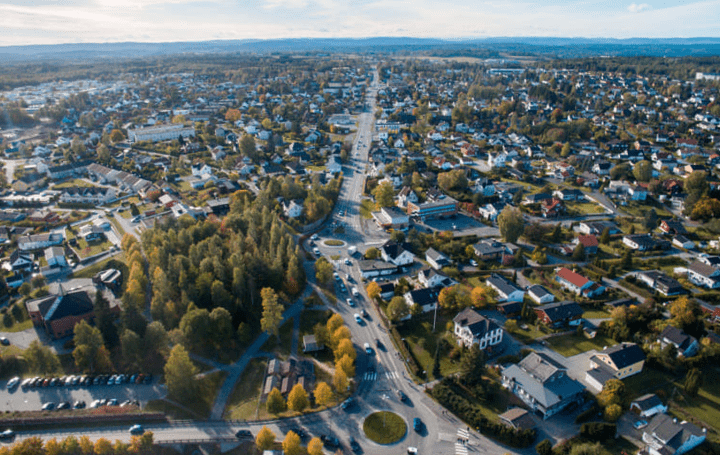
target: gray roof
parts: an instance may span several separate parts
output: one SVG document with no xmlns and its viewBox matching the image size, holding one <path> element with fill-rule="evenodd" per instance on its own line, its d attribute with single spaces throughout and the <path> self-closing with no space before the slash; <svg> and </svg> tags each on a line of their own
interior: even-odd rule
<svg viewBox="0 0 720 455">
<path fill-rule="evenodd" d="M 535 295 L 539 299 L 547 295 L 551 294 L 550 292 L 546 290 L 543 286 L 539 285 L 533 285 L 528 288 L 528 292 L 530 292 Z"/>
<path fill-rule="evenodd" d="M 654 394 L 647 394 L 633 400 L 632 404 L 636 405 L 639 408 L 643 411 L 649 410 L 657 406 L 662 406 L 663 404 L 659 397 Z"/>
<path fill-rule="evenodd" d="M 532 397 L 541 405 L 547 409 L 570 397 L 574 396 L 583 392 L 584 388 L 581 384 L 565 375 L 555 380 L 544 383 L 540 382 L 534 377 L 523 370 L 517 365 L 512 365 L 503 370 L 503 376 L 513 379 L 518 384 Z"/>
<path fill-rule="evenodd" d="M 496 274 L 492 274 L 486 281 L 493 286 L 506 295 L 509 295 L 517 291 L 521 291 L 523 290 L 502 276 Z"/>
<path fill-rule="evenodd" d="M 603 354 L 609 356 L 618 369 L 619 370 L 646 359 L 645 355 L 641 348 L 636 343 L 622 343 L 604 349 L 597 354 Z"/>
<path fill-rule="evenodd" d="M 684 350 L 688 348 L 696 339 L 692 336 L 688 335 L 683 331 L 673 326 L 668 325 L 661 334 L 662 338 L 666 339 L 674 344 L 680 349 Z"/>
<path fill-rule="evenodd" d="M 659 413 L 654 416 L 645 430 L 645 434 L 650 434 L 670 448 L 677 449 L 691 437 L 689 436 L 704 437 L 705 433 L 697 426 L 689 422 L 678 422 L 667 414 Z"/>
<path fill-rule="evenodd" d="M 545 382 L 557 375 L 559 372 L 563 372 L 567 369 L 562 365 L 555 361 L 546 354 L 538 352 L 533 352 L 525 357 L 518 365 L 520 368 L 541 382 Z"/>
<path fill-rule="evenodd" d="M 713 275 L 712 274 L 717 272 L 716 268 L 696 260 L 688 266 L 688 270 L 692 271 L 696 273 L 705 277 L 709 277 Z"/>
<path fill-rule="evenodd" d="M 487 333 L 495 330 L 499 328 L 497 324 L 481 315 L 475 310 L 471 308 L 466 308 L 453 319 L 453 322 L 463 327 L 467 327 L 473 335 L 473 336 L 481 338 Z"/>
</svg>

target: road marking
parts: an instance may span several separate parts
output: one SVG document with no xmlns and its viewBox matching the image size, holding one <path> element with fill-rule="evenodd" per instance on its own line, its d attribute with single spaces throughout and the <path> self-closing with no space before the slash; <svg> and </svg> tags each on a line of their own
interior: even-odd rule
<svg viewBox="0 0 720 455">
<path fill-rule="evenodd" d="M 364 381 L 374 381 L 377 377 L 377 373 L 372 373 L 366 372 L 363 378 Z"/>
<path fill-rule="evenodd" d="M 468 454 L 468 450 L 466 446 L 460 443 L 455 443 L 455 451 L 456 455 L 466 455 Z"/>
<path fill-rule="evenodd" d="M 470 437 L 470 434 L 468 430 L 464 428 L 460 428 L 457 432 L 458 437 L 464 438 L 466 439 Z"/>
</svg>

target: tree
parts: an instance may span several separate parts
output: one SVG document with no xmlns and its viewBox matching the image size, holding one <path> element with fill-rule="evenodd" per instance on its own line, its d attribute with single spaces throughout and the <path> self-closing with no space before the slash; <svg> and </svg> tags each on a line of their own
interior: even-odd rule
<svg viewBox="0 0 720 455">
<path fill-rule="evenodd" d="M 622 407 L 618 404 L 610 404 L 605 408 L 604 415 L 605 420 L 609 422 L 615 422 L 619 419 L 623 412 Z"/>
<path fill-rule="evenodd" d="M 609 244 L 610 242 L 610 232 L 609 227 L 605 227 L 607 228 L 604 228 L 598 241 L 602 244 Z"/>
<path fill-rule="evenodd" d="M 286 402 L 279 390 L 275 386 L 268 395 L 266 402 L 266 407 L 268 412 L 275 415 L 285 411 L 286 407 Z"/>
<path fill-rule="evenodd" d="M 610 171 L 610 176 L 612 180 L 618 180 L 627 179 L 631 172 L 631 166 L 628 162 L 624 162 L 613 167 Z"/>
<path fill-rule="evenodd" d="M 323 448 L 323 444 L 320 438 L 314 436 L 309 442 L 307 446 L 308 455 L 323 455 L 324 453 Z"/>
<path fill-rule="evenodd" d="M 709 219 L 720 218 L 720 200 L 714 198 L 702 197 L 695 205 L 690 215 L 690 219 L 697 220 L 708 221 Z"/>
<path fill-rule="evenodd" d="M 261 451 L 269 450 L 273 447 L 275 440 L 276 436 L 267 426 L 263 426 L 257 435 L 255 440 L 257 448 Z"/>
<path fill-rule="evenodd" d="M 349 383 L 348 382 L 348 378 L 342 368 L 336 368 L 333 377 L 333 385 L 336 391 L 340 392 L 344 392 L 348 387 Z"/>
<path fill-rule="evenodd" d="M 480 285 L 473 288 L 470 294 L 470 300 L 472 305 L 476 308 L 482 308 L 486 306 L 492 302 L 494 299 L 495 290 L 484 285 Z"/>
<path fill-rule="evenodd" d="M 392 183 L 388 182 L 383 182 L 374 189 L 372 193 L 377 203 L 381 207 L 390 207 L 394 206 L 394 189 Z"/>
<path fill-rule="evenodd" d="M 300 437 L 293 431 L 289 431 L 283 441 L 282 444 L 283 451 L 285 455 L 300 455 L 304 453 L 303 449 L 300 445 L 301 441 Z"/>
<path fill-rule="evenodd" d="M 674 326 L 679 328 L 687 333 L 699 331 L 703 329 L 696 330 L 702 323 L 698 324 L 698 321 L 701 311 L 697 301 L 684 296 L 673 301 L 669 306 L 669 311 L 672 316 L 671 323 Z"/>
<path fill-rule="evenodd" d="M 333 397 L 333 393 L 329 385 L 325 382 L 319 382 L 316 386 L 314 393 L 315 400 L 318 405 L 323 406 L 327 405 Z"/>
<path fill-rule="evenodd" d="M 649 182 L 652 177 L 652 172 L 653 170 L 651 162 L 646 160 L 642 160 L 636 164 L 633 169 L 633 175 L 637 181 L 642 182 Z"/>
<path fill-rule="evenodd" d="M 106 371 L 110 369 L 111 363 L 109 353 L 103 343 L 103 338 L 100 329 L 90 326 L 84 319 L 74 326 L 74 340 L 75 348 L 73 352 L 73 356 L 76 364 L 79 369 L 92 373 L 98 371 Z"/>
<path fill-rule="evenodd" d="M 552 444 L 549 439 L 545 439 L 538 444 L 537 444 L 535 448 L 538 455 L 551 455 L 552 453 Z"/>
<path fill-rule="evenodd" d="M 327 284 L 331 282 L 333 277 L 333 267 L 324 256 L 318 259 L 315 263 L 316 278 L 319 282 L 323 284 Z"/>
<path fill-rule="evenodd" d="M 42 344 L 37 340 L 33 340 L 25 351 L 24 357 L 28 363 L 30 371 L 38 374 L 47 375 L 60 371 L 61 365 L 59 358 L 49 347 Z"/>
<path fill-rule="evenodd" d="M 462 354 L 460 361 L 460 375 L 471 385 L 479 383 L 481 381 L 482 375 L 485 369 L 485 357 L 484 353 L 477 344 L 471 344 L 473 345 Z"/>
<path fill-rule="evenodd" d="M 504 325 L 505 330 L 509 333 L 516 332 L 518 328 L 518 326 L 517 322 L 513 319 L 507 319 Z"/>
<path fill-rule="evenodd" d="M 376 281 L 370 281 L 367 286 L 366 289 L 367 292 L 369 297 L 374 300 L 378 298 L 380 296 L 381 290 L 380 286 L 379 285 Z"/>
<path fill-rule="evenodd" d="M 518 208 L 507 205 L 497 217 L 497 221 L 500 232 L 504 240 L 508 242 L 516 242 L 517 240 L 524 231 L 525 223 L 522 214 Z"/>
<path fill-rule="evenodd" d="M 470 305 L 471 303 L 471 296 L 466 292 L 464 288 L 459 285 L 455 285 L 455 286 L 443 288 L 438 295 L 438 303 L 443 309 L 460 310 Z"/>
<path fill-rule="evenodd" d="M 339 359 L 343 357 L 343 356 L 347 356 L 354 360 L 357 355 L 356 351 L 351 340 L 347 338 L 343 338 L 338 344 L 334 352 L 335 359 Z"/>
<path fill-rule="evenodd" d="M 343 340 L 347 340 L 351 339 L 351 332 L 347 326 L 342 326 L 337 329 L 330 336 L 330 340 L 329 345 L 334 351 L 338 347 Z"/>
<path fill-rule="evenodd" d="M 408 315 L 410 311 L 410 309 L 406 302 L 404 298 L 400 296 L 396 296 L 392 298 L 387 307 L 388 316 L 391 321 L 396 322 L 402 319 Z"/>
<path fill-rule="evenodd" d="M 651 209 L 646 213 L 644 218 L 643 218 L 642 222 L 644 229 L 650 232 L 656 228 L 658 223 L 658 217 L 657 213 L 655 209 Z"/>
<path fill-rule="evenodd" d="M 347 377 L 354 377 L 355 373 L 354 359 L 347 355 L 346 355 L 337 360 L 335 365 L 336 369 L 341 368 Z"/>
<path fill-rule="evenodd" d="M 373 247 L 369 247 L 371 248 L 367 249 L 364 255 L 365 259 L 366 259 L 370 260 L 380 258 L 381 254 L 378 248 Z"/>
<path fill-rule="evenodd" d="M 282 306 L 278 300 L 278 296 L 272 288 L 263 288 L 261 291 L 262 303 L 263 311 L 262 312 L 261 327 L 264 332 L 278 336 L 280 323 L 282 322 Z"/>
<path fill-rule="evenodd" d="M 334 334 L 337 329 L 344 325 L 344 321 L 342 316 L 335 312 L 328 320 L 326 323 L 327 330 L 329 334 Z"/>
<path fill-rule="evenodd" d="M 172 349 L 164 368 L 165 378 L 169 395 L 183 401 L 194 399 L 197 389 L 197 383 L 194 377 L 197 373 L 197 369 L 190 359 L 188 352 L 181 344 L 177 344 Z"/>
<path fill-rule="evenodd" d="M 122 141 L 126 138 L 125 137 L 122 131 L 118 129 L 113 129 L 110 134 L 110 139 L 113 143 L 117 143 Z"/>
<path fill-rule="evenodd" d="M 585 258 L 585 250 L 584 246 L 581 241 L 576 246 L 573 251 L 572 258 L 573 261 L 583 261 Z"/>
<path fill-rule="evenodd" d="M 696 397 L 700 388 L 702 384 L 702 374 L 700 370 L 696 368 L 693 368 L 687 372 L 684 382 L 684 389 L 687 394 L 692 397 Z"/>
<path fill-rule="evenodd" d="M 255 140 L 253 136 L 249 134 L 244 134 L 239 143 L 239 148 L 241 153 L 249 158 L 254 161 L 256 161 L 258 157 L 256 145 Z"/>
<path fill-rule="evenodd" d="M 595 455 L 602 452 L 603 448 L 600 442 L 593 443 L 585 443 L 574 445 L 570 450 L 569 455 Z"/>
<path fill-rule="evenodd" d="M 625 392 L 625 386 L 621 380 L 612 378 L 606 381 L 601 392 L 597 395 L 599 406 L 606 407 L 613 404 L 622 405 Z"/>
<path fill-rule="evenodd" d="M 306 409 L 309 405 L 309 401 L 307 393 L 300 383 L 294 385 L 288 396 L 287 406 L 290 409 L 297 412 L 301 412 Z"/>
<path fill-rule="evenodd" d="M 551 235 L 551 242 L 556 243 L 560 242 L 562 239 L 562 227 L 560 223 L 557 223 L 554 228 Z"/>
</svg>

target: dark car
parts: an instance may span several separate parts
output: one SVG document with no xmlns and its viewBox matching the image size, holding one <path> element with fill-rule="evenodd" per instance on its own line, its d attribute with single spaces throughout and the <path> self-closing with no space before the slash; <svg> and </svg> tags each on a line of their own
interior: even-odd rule
<svg viewBox="0 0 720 455">
<path fill-rule="evenodd" d="M 149 375 L 146 375 L 143 381 L 144 384 L 151 384 L 153 379 L 153 375 L 151 374 L 147 374 Z"/>
<path fill-rule="evenodd" d="M 336 448 L 340 447 L 340 443 L 338 439 L 335 437 L 327 435 L 321 435 L 320 438 L 326 448 Z"/>
<path fill-rule="evenodd" d="M 83 409 L 87 406 L 86 405 L 85 401 L 75 401 L 74 406 L 72 406 L 76 409 Z"/>
<path fill-rule="evenodd" d="M 0 337 L 0 344 L 6 346 L 10 345 L 10 340 L 5 337 Z"/>
<path fill-rule="evenodd" d="M 361 451 L 361 448 L 358 442 L 352 437 L 350 437 L 349 444 L 350 442 L 350 446 L 353 452 L 358 453 Z"/>
<path fill-rule="evenodd" d="M 242 430 L 238 430 L 235 434 L 236 438 L 241 439 L 253 439 L 254 437 L 251 431 L 250 430 L 246 430 L 240 429 Z"/>
<path fill-rule="evenodd" d="M 402 402 L 406 402 L 408 398 L 406 394 L 402 391 L 398 389 L 397 388 L 396 393 L 401 401 Z"/>
<path fill-rule="evenodd" d="M 12 429 L 8 429 L 0 433 L 0 440 L 10 440 L 14 438 L 15 437 L 15 433 Z"/>
<path fill-rule="evenodd" d="M 145 431 L 141 424 L 136 424 L 132 426 L 131 426 L 129 430 L 130 434 L 135 435 L 142 435 Z"/>
<path fill-rule="evenodd" d="M 376 338 L 375 340 L 375 344 L 377 348 L 382 349 L 384 348 L 384 346 L 380 340 Z"/>
<path fill-rule="evenodd" d="M 413 419 L 413 427 L 414 431 L 418 432 L 418 433 L 422 431 L 423 427 L 423 423 L 422 423 L 421 419 L 416 417 L 416 418 Z"/>
<path fill-rule="evenodd" d="M 51 402 L 48 402 L 43 405 L 41 409 L 44 411 L 51 411 L 55 409 L 55 403 Z"/>
<path fill-rule="evenodd" d="M 354 399 L 353 398 L 349 398 L 342 402 L 341 407 L 344 410 L 346 410 L 350 408 L 354 403 Z"/>
<path fill-rule="evenodd" d="M 70 402 L 66 401 L 59 403 L 57 407 L 58 410 L 70 409 L 71 407 L 71 406 Z"/>
</svg>

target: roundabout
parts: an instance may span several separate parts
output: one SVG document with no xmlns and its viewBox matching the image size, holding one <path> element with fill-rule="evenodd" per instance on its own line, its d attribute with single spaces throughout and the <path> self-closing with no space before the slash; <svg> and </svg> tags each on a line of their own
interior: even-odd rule
<svg viewBox="0 0 720 455">
<path fill-rule="evenodd" d="M 369 439 L 379 444 L 392 444 L 401 440 L 405 435 L 407 431 L 407 425 L 403 418 L 393 412 L 385 411 L 380 411 L 373 413 L 366 417 L 363 423 L 363 430 L 366 436 Z"/>
<path fill-rule="evenodd" d="M 333 239 L 323 240 L 323 244 L 324 246 L 333 247 L 340 247 L 345 245 L 345 242 L 341 240 Z"/>
</svg>

